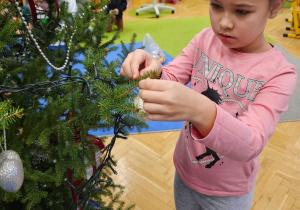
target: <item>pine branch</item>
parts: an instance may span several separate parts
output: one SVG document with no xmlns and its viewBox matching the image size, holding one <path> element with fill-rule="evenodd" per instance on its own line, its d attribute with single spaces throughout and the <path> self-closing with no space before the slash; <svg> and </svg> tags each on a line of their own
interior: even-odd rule
<svg viewBox="0 0 300 210">
<path fill-rule="evenodd" d="M 117 97 L 117 99 L 121 98 L 125 95 L 126 95 L 133 90 L 138 87 L 138 82 L 147 78 L 155 79 L 159 79 L 160 78 L 160 74 L 154 71 L 151 71 L 149 72 L 145 75 L 140 77 L 139 79 L 135 81 L 131 81 L 131 84 L 135 84 L 130 88 L 128 89 Z"/>
<path fill-rule="evenodd" d="M 3 123 L 7 125 L 11 124 L 11 123 L 15 122 L 16 118 L 21 118 L 23 114 L 23 109 L 16 108 L 12 107 L 12 101 L 10 100 L 6 100 L 8 101 L 0 102 L 0 122 L 3 126 Z M 2 127 L 1 128 L 2 130 Z"/>
</svg>

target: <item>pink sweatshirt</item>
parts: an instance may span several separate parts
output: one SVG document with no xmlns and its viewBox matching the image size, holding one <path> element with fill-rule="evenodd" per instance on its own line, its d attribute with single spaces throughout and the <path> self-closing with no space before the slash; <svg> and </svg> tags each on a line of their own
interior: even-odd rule
<svg viewBox="0 0 300 210">
<path fill-rule="evenodd" d="M 297 78 L 295 67 L 286 61 L 285 56 L 275 47 L 263 53 L 253 54 L 237 52 L 222 45 L 221 41 L 215 36 L 211 28 L 206 28 L 196 35 L 188 45 L 174 60 L 164 67 L 161 79 L 177 81 L 184 84 L 190 83 L 192 89 L 207 96 L 217 104 L 217 114 L 214 125 L 210 133 L 204 139 L 189 122 L 184 122 L 174 153 L 174 165 L 181 178 L 188 186 L 197 191 L 204 194 L 220 196 L 238 196 L 245 195 L 254 187 L 259 166 L 259 155 L 272 135 L 283 111 L 287 110 L 289 101 L 295 89 Z M 202 104 L 195 104 L 196 107 Z"/>
</svg>

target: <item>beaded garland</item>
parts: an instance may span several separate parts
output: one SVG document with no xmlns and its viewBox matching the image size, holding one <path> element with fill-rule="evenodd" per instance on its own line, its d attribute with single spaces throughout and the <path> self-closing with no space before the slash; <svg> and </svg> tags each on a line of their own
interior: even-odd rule
<svg viewBox="0 0 300 210">
<path fill-rule="evenodd" d="M 17 7 L 21 18 L 29 34 L 31 39 L 32 39 L 35 45 L 39 51 L 42 56 L 49 65 L 54 69 L 59 71 L 65 69 L 67 65 L 69 60 L 69 54 L 72 41 L 74 35 L 76 31 L 76 27 L 73 32 L 70 38 L 69 47 L 68 45 L 66 59 L 63 65 L 64 66 L 58 67 L 54 66 L 45 55 L 43 51 L 41 49 L 37 41 L 34 37 L 30 29 L 29 28 L 25 18 L 23 16 L 22 10 L 19 6 L 19 4 L 20 3 L 16 2 Z"/>
</svg>

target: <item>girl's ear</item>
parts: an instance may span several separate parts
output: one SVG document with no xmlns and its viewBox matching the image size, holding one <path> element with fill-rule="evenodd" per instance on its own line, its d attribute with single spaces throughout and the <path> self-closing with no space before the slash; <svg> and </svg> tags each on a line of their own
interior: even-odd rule
<svg viewBox="0 0 300 210">
<path fill-rule="evenodd" d="M 286 0 L 277 0 L 277 2 L 273 3 L 273 4 L 270 9 L 269 19 L 274 19 L 277 15 L 279 11 L 282 7 L 282 6 L 285 1 Z"/>
<path fill-rule="evenodd" d="M 277 15 L 277 13 L 270 13 L 268 18 L 270 19 L 274 19 Z"/>
</svg>

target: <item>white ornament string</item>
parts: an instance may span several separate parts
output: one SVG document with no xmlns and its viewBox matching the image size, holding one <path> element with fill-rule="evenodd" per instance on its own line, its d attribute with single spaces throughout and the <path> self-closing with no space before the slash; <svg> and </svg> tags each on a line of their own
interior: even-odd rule
<svg viewBox="0 0 300 210">
<path fill-rule="evenodd" d="M 76 27 L 70 38 L 69 45 L 67 49 L 67 53 L 65 62 L 64 62 L 63 66 L 59 67 L 54 66 L 49 60 L 41 49 L 37 41 L 34 37 L 30 29 L 29 28 L 25 18 L 23 17 L 23 13 L 21 11 L 22 9 L 18 6 L 19 4 L 20 3 L 16 2 L 17 7 L 21 18 L 29 34 L 31 39 L 32 39 L 35 45 L 39 51 L 42 56 L 49 65 L 54 69 L 59 71 L 65 69 L 68 63 L 69 59 L 69 57 L 70 49 L 73 37 L 76 31 Z"/>
<path fill-rule="evenodd" d="M 3 124 L 3 132 L 4 146 L 4 150 L 3 148 L 1 143 L 0 142 L 0 146 L 2 150 L 2 151 L 6 151 L 7 150 L 6 141 L 6 134 L 5 125 L 5 121 Z M 0 120 L 1 120 L 9 114 L 7 112 Z"/>
<path fill-rule="evenodd" d="M 1 150 L 4 151 L 5 151 L 3 148 L 1 142 L 0 144 Z M 4 142 L 6 141 L 5 138 L 6 140 L 6 135 L 4 134 Z M 5 133 L 5 127 L 2 129 L 4 129 L 3 132 Z"/>
<path fill-rule="evenodd" d="M 3 128 L 4 142 L 4 151 L 8 150 L 7 149 L 6 142 L 6 134 L 5 125 L 4 123 Z"/>
</svg>

